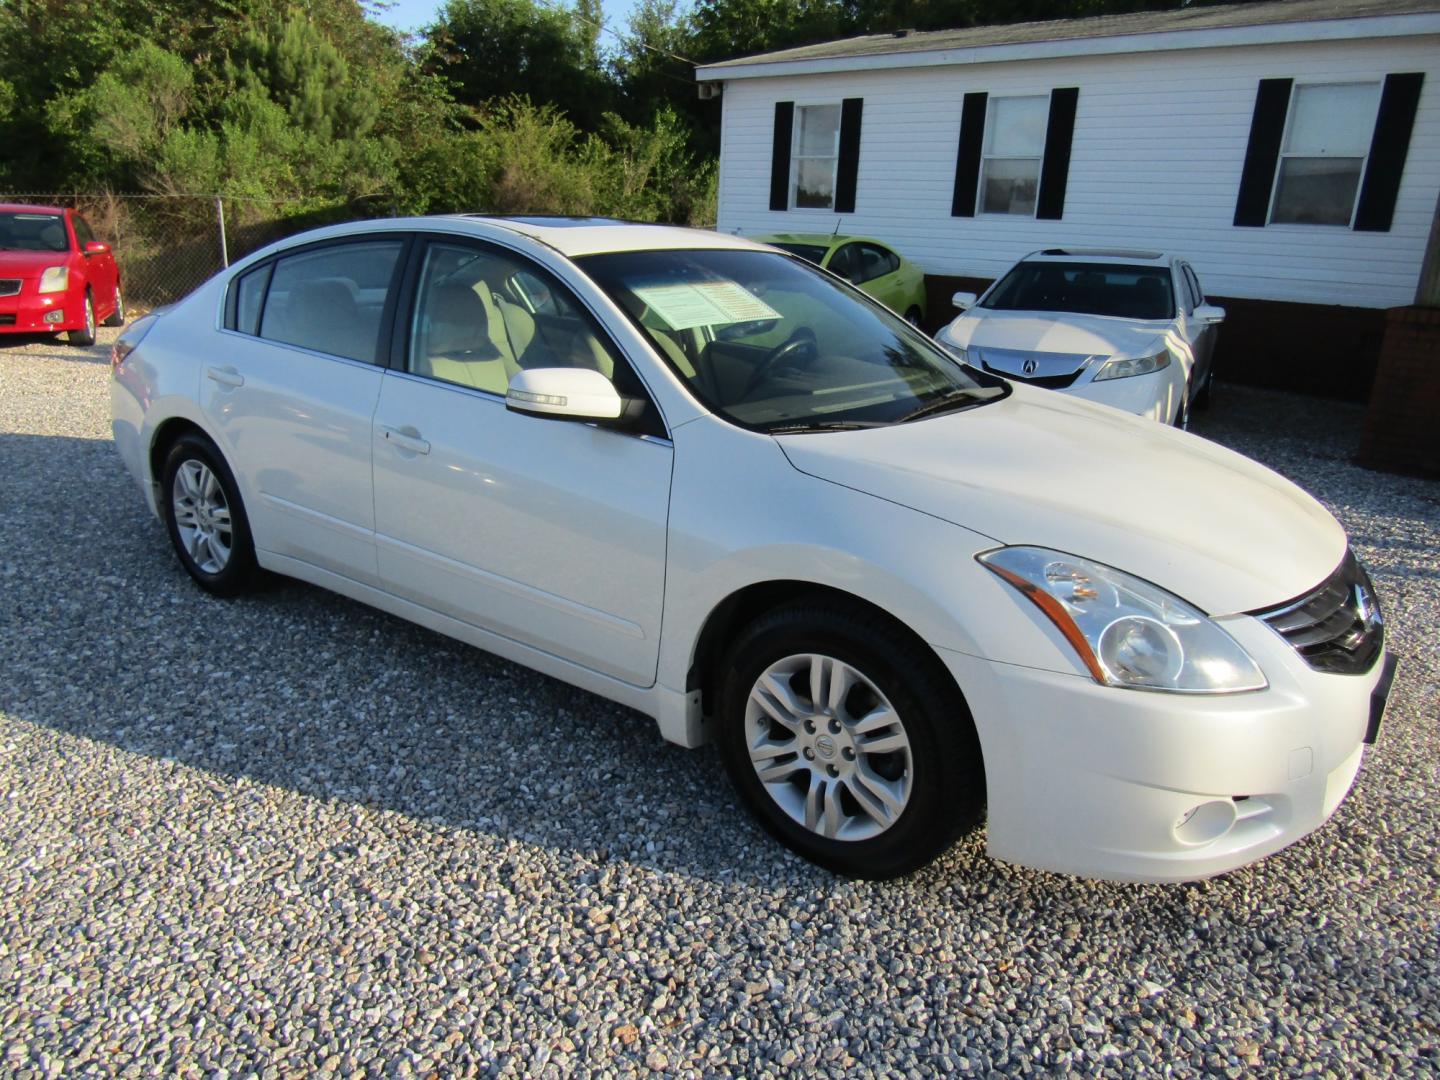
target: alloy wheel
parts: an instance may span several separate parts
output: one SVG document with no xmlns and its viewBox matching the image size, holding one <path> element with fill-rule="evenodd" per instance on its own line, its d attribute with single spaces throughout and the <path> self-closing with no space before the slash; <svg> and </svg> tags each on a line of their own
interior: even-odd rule
<svg viewBox="0 0 1440 1080">
<path fill-rule="evenodd" d="M 196 566 L 205 574 L 220 574 L 231 558 L 233 539 L 231 516 L 223 485 L 213 471 L 204 463 L 193 458 L 183 462 L 176 472 L 172 488 L 172 500 L 176 529 L 183 547 Z"/>
<path fill-rule="evenodd" d="M 746 705 L 745 747 L 764 791 L 787 816 L 810 831 L 830 840 L 863 841 L 885 832 L 899 819 L 910 799 L 914 776 L 910 741 L 898 712 L 865 673 L 844 662 L 821 654 L 799 654 L 783 658 L 767 667 L 755 682 Z"/>
</svg>

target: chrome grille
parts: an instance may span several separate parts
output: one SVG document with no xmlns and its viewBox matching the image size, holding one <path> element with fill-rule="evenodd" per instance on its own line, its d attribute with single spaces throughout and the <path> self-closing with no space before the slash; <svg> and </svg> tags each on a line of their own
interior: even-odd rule
<svg viewBox="0 0 1440 1080">
<path fill-rule="evenodd" d="M 1280 606 L 1251 613 L 1268 624 L 1286 640 L 1313 669 L 1342 674 L 1362 674 L 1370 670 L 1383 647 L 1383 621 L 1376 596 L 1368 575 L 1353 554 L 1347 551 L 1345 559 L 1333 574 L 1311 592 Z"/>
<path fill-rule="evenodd" d="M 987 362 L 981 362 L 984 370 L 1012 381 L 1050 389 L 1063 389 L 1073 384 L 1080 375 L 1080 371 L 1054 376 L 1028 376 L 1018 375 L 992 366 Z"/>
<path fill-rule="evenodd" d="M 22 279 L 16 279 L 0 278 L 0 297 L 5 297 L 18 295 L 21 291 Z"/>
</svg>

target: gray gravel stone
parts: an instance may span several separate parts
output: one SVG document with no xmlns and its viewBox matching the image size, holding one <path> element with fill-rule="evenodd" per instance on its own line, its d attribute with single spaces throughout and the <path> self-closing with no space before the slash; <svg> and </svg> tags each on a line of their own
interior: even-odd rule
<svg viewBox="0 0 1440 1080">
<path fill-rule="evenodd" d="M 0 344 L 0 1068 L 10 1075 L 368 1076 L 713 1075 L 953 1076 L 1297 1073 L 1338 1076 L 1440 1072 L 1440 867 L 1436 827 L 1440 627 L 1440 484 L 1369 473 L 1351 464 L 1362 412 L 1356 407 L 1222 385 L 1196 430 L 1256 457 L 1306 486 L 1340 516 L 1375 575 L 1403 666 L 1386 727 L 1349 801 L 1326 828 L 1285 852 L 1219 880 L 1170 888 L 1089 883 L 990 863 L 975 837 L 914 878 L 881 886 L 841 881 L 780 850 L 737 810 L 713 750 L 689 753 L 660 743 L 648 719 L 324 592 L 283 581 L 256 597 L 226 603 L 201 594 L 184 575 L 109 444 L 106 349 L 115 332 L 105 332 L 90 351 L 44 341 Z"/>
</svg>

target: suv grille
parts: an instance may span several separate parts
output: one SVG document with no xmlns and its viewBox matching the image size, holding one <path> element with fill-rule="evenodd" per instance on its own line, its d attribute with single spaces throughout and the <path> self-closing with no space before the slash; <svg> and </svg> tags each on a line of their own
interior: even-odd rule
<svg viewBox="0 0 1440 1080">
<path fill-rule="evenodd" d="M 1287 640 L 1311 667 L 1320 671 L 1342 674 L 1362 674 L 1370 670 L 1383 647 L 1383 621 L 1375 592 L 1368 576 L 1352 552 L 1348 551 L 1339 568 L 1324 582 L 1305 595 L 1280 606 L 1251 613 L 1268 624 Z"/>
<path fill-rule="evenodd" d="M 18 295 L 21 291 L 22 279 L 6 279 L 0 278 L 0 297 L 5 297 Z"/>
</svg>

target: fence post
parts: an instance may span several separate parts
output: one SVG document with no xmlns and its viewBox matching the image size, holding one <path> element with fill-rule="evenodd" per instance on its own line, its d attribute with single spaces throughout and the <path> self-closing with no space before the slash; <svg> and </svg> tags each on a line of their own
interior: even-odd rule
<svg viewBox="0 0 1440 1080">
<path fill-rule="evenodd" d="M 218 231 L 222 268 L 228 268 L 228 256 L 224 210 L 222 198 L 217 195 L 215 201 L 218 225 Z"/>
</svg>

